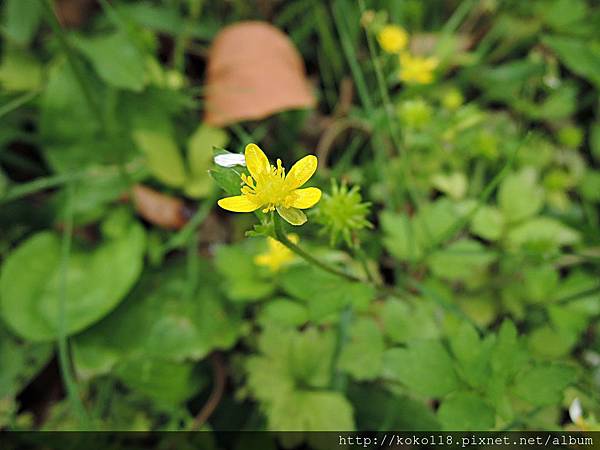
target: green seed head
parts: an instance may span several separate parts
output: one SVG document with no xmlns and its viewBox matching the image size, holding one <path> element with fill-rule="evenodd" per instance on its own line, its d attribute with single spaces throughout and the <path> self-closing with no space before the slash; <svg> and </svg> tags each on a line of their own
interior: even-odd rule
<svg viewBox="0 0 600 450">
<path fill-rule="evenodd" d="M 339 184 L 333 179 L 330 193 L 324 193 L 320 203 L 317 220 L 323 227 L 323 234 L 329 234 L 330 240 L 330 245 L 335 246 L 341 238 L 350 247 L 355 247 L 359 245 L 357 234 L 358 231 L 365 228 L 372 228 L 372 224 L 367 219 L 370 208 L 370 202 L 362 202 L 362 198 L 359 186 L 348 187 L 345 183 Z"/>
</svg>

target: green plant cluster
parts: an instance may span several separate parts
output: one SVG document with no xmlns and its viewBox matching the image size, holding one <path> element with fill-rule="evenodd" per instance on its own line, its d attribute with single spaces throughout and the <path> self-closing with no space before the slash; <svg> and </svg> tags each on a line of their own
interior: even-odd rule
<svg viewBox="0 0 600 450">
<path fill-rule="evenodd" d="M 600 119 L 598 112 L 600 80 L 600 8 L 585 0 L 487 1 L 397 1 L 296 0 L 280 2 L 203 2 L 199 0 L 101 1 L 85 23 L 69 29 L 58 21 L 49 0 L 5 0 L 2 6 L 0 80 L 0 429 L 188 430 L 436 430 L 599 429 L 600 405 Z M 269 20 L 287 33 L 304 58 L 319 104 L 314 110 L 284 112 L 266 119 L 217 128 L 201 122 L 205 60 L 208 47 L 221 27 L 245 19 Z M 271 221 L 269 214 L 233 214 L 217 208 L 216 199 L 240 193 L 240 169 L 213 165 L 213 152 L 241 152 L 249 142 L 259 143 L 273 163 L 279 157 L 288 165 L 310 152 L 319 157 L 319 169 L 310 182 L 325 193 L 301 228 Z M 398 80 L 398 56 L 382 52 L 368 17 L 407 29 L 411 44 L 439 60 L 432 83 L 407 85 Z M 167 230 L 143 216 L 132 199 L 138 182 L 180 201 L 185 225 Z M 275 270 L 256 262 L 270 251 L 265 235 L 286 243 L 290 259 Z M 46 394 L 33 403 L 26 394 L 39 387 L 40 373 L 65 395 Z M 296 243 L 284 237 L 292 231 L 300 237 Z M 286 436 L 289 447 L 303 437 Z"/>
</svg>

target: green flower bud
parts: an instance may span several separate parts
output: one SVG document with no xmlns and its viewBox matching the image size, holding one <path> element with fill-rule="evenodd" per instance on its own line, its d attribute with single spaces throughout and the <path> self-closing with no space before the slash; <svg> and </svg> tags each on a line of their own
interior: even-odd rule
<svg viewBox="0 0 600 450">
<path fill-rule="evenodd" d="M 359 186 L 354 186 L 349 189 L 345 183 L 338 185 L 336 181 L 332 180 L 331 192 L 323 194 L 320 204 L 316 221 L 323 226 L 322 230 L 323 234 L 329 234 L 331 246 L 335 246 L 339 241 L 341 237 L 349 247 L 355 247 L 359 245 L 356 238 L 356 232 L 365 228 L 372 228 L 372 224 L 366 218 L 369 213 L 370 207 L 370 202 L 362 202 L 362 198 Z"/>
</svg>

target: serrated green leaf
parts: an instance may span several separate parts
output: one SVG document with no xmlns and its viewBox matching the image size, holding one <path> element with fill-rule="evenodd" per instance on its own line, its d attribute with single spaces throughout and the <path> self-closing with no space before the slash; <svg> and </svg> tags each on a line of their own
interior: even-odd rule
<svg viewBox="0 0 600 450">
<path fill-rule="evenodd" d="M 563 357 L 569 354 L 578 341 L 578 334 L 568 329 L 558 329 L 549 325 L 544 325 L 533 330 L 529 333 L 527 341 L 529 350 L 533 354 L 543 358 L 553 359 Z"/>
<path fill-rule="evenodd" d="M 202 388 L 203 384 L 195 371 L 192 363 L 178 363 L 159 358 L 150 358 L 145 355 L 123 361 L 115 366 L 114 374 L 119 378 L 129 387 L 145 395 L 166 406 L 180 404 Z"/>
<path fill-rule="evenodd" d="M 535 406 L 543 406 L 557 404 L 562 401 L 564 389 L 575 381 L 576 377 L 576 372 L 572 367 L 559 364 L 546 364 L 535 366 L 524 371 L 517 377 L 514 387 L 514 392 L 523 399 Z"/>
<path fill-rule="evenodd" d="M 351 325 L 349 340 L 345 344 L 339 358 L 338 368 L 346 372 L 356 380 L 370 380 L 375 378 L 380 374 L 382 367 L 382 358 L 385 347 L 382 333 L 375 321 L 369 318 L 359 318 Z"/>
<path fill-rule="evenodd" d="M 405 343 L 412 340 L 425 339 L 433 339 L 439 337 L 440 333 L 440 327 L 435 318 L 435 306 L 421 299 L 417 299 L 411 304 L 404 301 L 392 300 L 386 301 L 381 310 L 381 318 L 386 336 L 396 343 Z"/>
<path fill-rule="evenodd" d="M 316 431 L 354 431 L 353 407 L 342 394 L 337 392 L 317 391 L 295 391 L 287 397 L 282 398 L 275 402 L 268 416 L 269 430 L 274 431 L 301 431 L 305 432 Z"/>
<path fill-rule="evenodd" d="M 414 342 L 406 348 L 394 348 L 387 350 L 384 354 L 384 361 L 383 376 L 402 383 L 419 394 L 431 397 L 439 397 L 451 392 L 459 387 L 459 381 L 454 370 L 452 359 L 440 342 L 432 340 Z"/>
<path fill-rule="evenodd" d="M 375 385 L 362 383 L 363 384 L 352 384 L 349 388 L 349 397 L 355 409 L 357 429 L 364 430 L 391 430 L 429 431 L 440 430 L 441 426 L 433 412 L 425 402 L 418 401 L 408 396 L 398 396 Z"/>
<path fill-rule="evenodd" d="M 443 401 L 437 413 L 438 418 L 446 431 L 454 431 L 458 430 L 465 431 L 485 431 L 493 428 L 495 421 L 495 413 L 493 408 L 475 393 L 456 393 L 451 395 Z"/>
<path fill-rule="evenodd" d="M 447 248 L 437 251 L 429 258 L 429 262 L 432 272 L 437 276 L 451 280 L 465 280 L 473 277 L 474 274 L 480 273 L 484 273 L 489 265 L 495 260 L 495 255 L 485 249 L 483 245 L 476 241 L 468 239 L 463 239 L 450 244 Z"/>
<path fill-rule="evenodd" d="M 266 304 L 261 311 L 258 318 L 258 322 L 264 326 L 268 326 L 271 324 L 276 324 L 280 326 L 284 326 L 295 327 L 303 324 L 307 322 L 309 313 L 306 307 L 292 300 L 282 298 L 273 300 Z"/>
<path fill-rule="evenodd" d="M 373 286 L 363 283 L 346 281 L 337 276 L 328 273 L 320 269 L 305 265 L 297 265 L 289 268 L 286 272 L 282 274 L 281 281 L 283 289 L 290 295 L 306 302 L 310 315 L 311 320 L 318 321 L 329 320 L 333 316 L 337 319 L 337 315 L 333 315 L 349 305 L 353 305 L 358 310 L 365 309 L 374 297 L 375 293 Z"/>
</svg>

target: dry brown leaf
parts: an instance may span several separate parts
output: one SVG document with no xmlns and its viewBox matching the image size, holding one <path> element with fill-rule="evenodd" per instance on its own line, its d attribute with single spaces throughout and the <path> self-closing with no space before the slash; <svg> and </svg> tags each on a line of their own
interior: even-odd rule
<svg viewBox="0 0 600 450">
<path fill-rule="evenodd" d="M 305 74 L 304 64 L 299 53 L 285 34 L 275 27 L 265 22 L 255 21 L 245 21 L 224 28 L 216 37 L 209 51 L 207 70 L 205 122 L 215 126 L 223 126 L 241 121 L 261 119 L 284 110 L 313 107 L 316 101 Z"/>
<path fill-rule="evenodd" d="M 83 25 L 89 18 L 91 13 L 95 5 L 95 0 L 56 0 L 54 5 L 57 16 L 62 26 L 69 28 L 77 28 Z"/>
<path fill-rule="evenodd" d="M 140 216 L 149 222 L 162 228 L 173 230 L 179 229 L 185 225 L 187 221 L 186 209 L 185 204 L 181 199 L 161 193 L 144 185 L 138 184 L 132 189 L 133 200 L 136 210 Z"/>
</svg>

